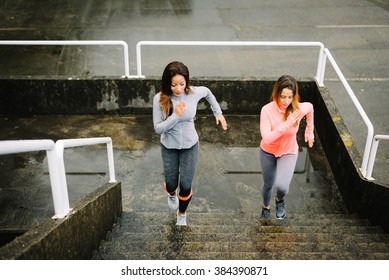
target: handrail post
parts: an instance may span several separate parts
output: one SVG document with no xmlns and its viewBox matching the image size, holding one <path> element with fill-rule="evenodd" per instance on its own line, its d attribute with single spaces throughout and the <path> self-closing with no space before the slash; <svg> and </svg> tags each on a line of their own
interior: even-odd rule
<svg viewBox="0 0 389 280">
<path fill-rule="evenodd" d="M 128 44 L 125 42 L 123 41 L 119 41 L 122 43 L 124 54 L 124 62 L 125 72 L 125 76 L 128 77 L 130 76 L 129 65 L 129 51 Z"/>
<path fill-rule="evenodd" d="M 318 61 L 317 74 L 316 79 L 320 87 L 324 87 L 324 78 L 325 74 L 326 62 L 327 59 L 326 54 L 323 46 L 323 48 L 320 48 L 320 51 Z"/>
<path fill-rule="evenodd" d="M 114 160 L 113 153 L 113 147 L 112 140 L 110 140 L 107 144 L 108 165 L 109 169 L 109 183 L 113 183 L 117 182 L 115 176 Z"/>
<path fill-rule="evenodd" d="M 373 180 L 375 179 L 371 177 L 372 175 L 374 165 L 379 143 L 380 140 L 384 140 L 389 141 L 389 135 L 375 135 L 373 141 L 371 148 L 369 159 L 367 167 L 366 178 L 369 180 Z"/>
<path fill-rule="evenodd" d="M 55 151 L 57 160 L 58 180 L 59 188 L 58 193 L 57 202 L 61 207 L 61 208 L 58 214 L 56 210 L 56 215 L 52 218 L 62 218 L 69 214 L 70 210 L 68 191 L 66 178 L 66 174 L 64 162 L 64 144 L 62 140 L 58 140 L 55 145 Z"/>
<path fill-rule="evenodd" d="M 137 69 L 137 75 L 138 77 L 142 77 L 142 70 L 141 53 L 141 47 L 143 43 L 143 41 L 139 41 L 136 46 L 136 53 Z"/>
<path fill-rule="evenodd" d="M 361 172 L 364 177 L 367 178 L 367 167 L 369 159 L 371 152 L 371 146 L 372 146 L 374 130 L 372 124 L 368 125 L 368 131 L 367 135 L 366 140 L 361 167 Z"/>
<path fill-rule="evenodd" d="M 379 141 L 380 140 L 375 137 L 374 138 L 372 145 L 370 154 L 367 168 L 366 177 L 369 180 L 373 180 L 375 179 L 371 177 L 372 175 L 373 167 L 375 162 L 375 158 L 378 147 Z"/>
<path fill-rule="evenodd" d="M 46 151 L 47 155 L 49 172 L 53 200 L 55 216 L 54 214 L 53 219 L 64 218 L 70 211 L 69 204 L 69 200 L 63 197 L 63 187 L 61 183 L 61 179 L 55 147 L 52 149 Z M 67 194 L 67 188 L 66 191 Z"/>
</svg>

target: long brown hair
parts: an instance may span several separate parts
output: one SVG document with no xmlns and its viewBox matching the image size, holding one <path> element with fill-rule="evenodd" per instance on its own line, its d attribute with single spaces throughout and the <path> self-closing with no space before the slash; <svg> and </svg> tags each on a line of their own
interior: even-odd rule
<svg viewBox="0 0 389 280">
<path fill-rule="evenodd" d="M 171 95 L 173 94 L 171 88 L 171 81 L 174 76 L 178 75 L 182 75 L 185 79 L 186 83 L 185 93 L 187 94 L 190 92 L 189 73 L 188 67 L 181 62 L 173 61 L 166 66 L 162 75 L 162 79 L 160 103 L 164 113 L 168 116 L 172 108 Z"/>
<path fill-rule="evenodd" d="M 291 113 L 295 110 L 298 109 L 298 102 L 300 101 L 300 97 L 298 93 L 298 86 L 296 80 L 292 76 L 288 75 L 283 75 L 278 79 L 273 88 L 272 94 L 270 100 L 270 101 L 274 101 L 278 104 L 280 102 L 281 94 L 282 90 L 285 88 L 292 90 L 293 94 L 293 98 L 291 103 L 287 108 L 285 113 L 284 120 L 286 120 L 290 113 Z"/>
</svg>

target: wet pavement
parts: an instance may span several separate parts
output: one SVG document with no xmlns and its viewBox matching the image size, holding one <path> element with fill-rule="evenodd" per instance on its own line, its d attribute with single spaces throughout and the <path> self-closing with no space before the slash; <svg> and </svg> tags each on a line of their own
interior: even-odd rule
<svg viewBox="0 0 389 280">
<path fill-rule="evenodd" d="M 152 116 L 148 115 L 133 116 L 59 116 L 10 119 L 1 121 L 0 135 L 10 135 L 8 139 L 20 139 L 27 131 L 31 138 L 46 138 L 55 140 L 64 135 L 68 138 L 95 137 L 110 134 L 113 140 L 116 177 L 122 184 L 123 212 L 140 211 L 158 212 L 167 210 L 166 197 L 162 187 L 163 174 L 158 135 L 155 134 L 152 125 Z M 215 125 L 213 116 L 199 115 L 196 120 L 196 125 L 200 139 L 199 161 L 193 185 L 194 191 L 194 198 L 188 211 L 196 213 L 258 213 L 260 209 L 260 187 L 262 179 L 258 156 L 259 129 L 258 124 L 258 116 L 226 116 L 229 123 L 229 129 L 225 131 Z M 0 157 L 0 176 L 3 180 L 0 184 L 0 228 L 26 230 L 52 216 L 53 212 L 47 163 L 44 152 L 31 153 Z M 342 213 L 346 212 L 330 173 L 318 139 L 314 147 L 308 151 L 304 143 L 300 143 L 301 149 L 288 200 L 288 212 L 293 213 L 307 213 L 313 206 L 315 213 Z M 73 203 L 109 180 L 106 150 L 104 145 L 91 146 L 65 149 L 65 162 L 70 202 Z"/>
</svg>

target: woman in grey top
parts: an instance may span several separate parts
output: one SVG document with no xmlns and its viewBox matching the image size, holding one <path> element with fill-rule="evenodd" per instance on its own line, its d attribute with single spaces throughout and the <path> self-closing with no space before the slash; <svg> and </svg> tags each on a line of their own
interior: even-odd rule
<svg viewBox="0 0 389 280">
<path fill-rule="evenodd" d="M 227 123 L 223 115 L 220 107 L 215 97 L 208 88 L 202 86 L 196 87 L 189 84 L 189 70 L 183 63 L 175 61 L 168 64 L 165 69 L 162 76 L 162 81 L 161 92 L 155 95 L 153 102 L 153 120 L 154 128 L 157 134 L 161 135 L 161 151 L 163 163 L 165 180 L 164 188 L 168 195 L 168 205 L 173 210 L 177 210 L 177 225 L 186 225 L 186 211 L 192 196 L 192 182 L 196 167 L 198 155 L 198 135 L 195 128 L 194 121 L 197 109 L 197 104 L 202 98 L 206 98 L 210 105 L 216 120 L 216 124 L 221 123 L 223 129 L 227 131 Z"/>
</svg>

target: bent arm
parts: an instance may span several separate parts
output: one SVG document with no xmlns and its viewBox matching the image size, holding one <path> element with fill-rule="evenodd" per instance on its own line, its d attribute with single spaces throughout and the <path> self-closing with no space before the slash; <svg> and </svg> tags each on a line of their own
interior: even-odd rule
<svg viewBox="0 0 389 280">
<path fill-rule="evenodd" d="M 306 116 L 306 127 L 304 137 L 305 137 L 305 141 L 314 141 L 314 112 L 313 105 L 310 103 L 306 102 L 307 111 Z"/>
<path fill-rule="evenodd" d="M 177 116 L 175 112 L 174 112 L 169 116 L 165 119 L 165 115 L 163 112 L 159 103 L 159 98 L 155 95 L 153 102 L 153 121 L 154 129 L 157 134 L 162 134 L 172 128 L 179 121 L 179 117 Z"/>
<path fill-rule="evenodd" d="M 260 130 L 262 138 L 262 141 L 266 144 L 270 144 L 277 140 L 280 137 L 295 123 L 295 119 L 290 115 L 285 122 L 283 122 L 274 129 L 272 130 L 271 118 L 270 117 L 269 112 L 265 109 L 267 108 L 262 108 L 260 116 Z"/>
</svg>

